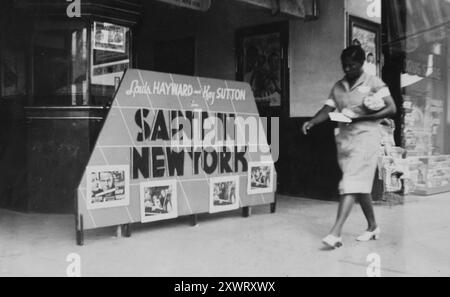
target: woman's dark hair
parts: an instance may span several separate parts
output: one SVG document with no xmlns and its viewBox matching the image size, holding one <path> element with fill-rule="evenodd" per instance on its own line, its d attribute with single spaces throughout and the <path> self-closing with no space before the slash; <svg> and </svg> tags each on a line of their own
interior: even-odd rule
<svg viewBox="0 0 450 297">
<path fill-rule="evenodd" d="M 362 64 L 364 63 L 366 59 L 366 55 L 364 50 L 363 50 L 361 46 L 353 45 L 351 46 L 350 46 L 345 49 L 344 50 L 341 55 L 341 60 L 343 60 L 347 58 L 349 58 L 353 61 L 358 62 Z"/>
</svg>

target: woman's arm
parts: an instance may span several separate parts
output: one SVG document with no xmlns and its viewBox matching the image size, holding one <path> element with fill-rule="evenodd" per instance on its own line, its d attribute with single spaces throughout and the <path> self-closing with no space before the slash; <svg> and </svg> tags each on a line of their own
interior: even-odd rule
<svg viewBox="0 0 450 297">
<path fill-rule="evenodd" d="M 311 119 L 311 120 L 303 124 L 302 130 L 305 135 L 308 135 L 309 130 L 313 128 L 313 127 L 326 121 L 329 119 L 329 113 L 334 111 L 335 109 L 336 108 L 326 105 Z"/>
<path fill-rule="evenodd" d="M 393 99 L 391 96 L 388 96 L 383 98 L 384 101 L 386 106 L 384 108 L 377 112 L 371 114 L 361 115 L 357 117 L 352 119 L 354 121 L 352 122 L 366 121 L 375 120 L 392 117 L 393 116 L 397 113 L 397 108 Z"/>
</svg>

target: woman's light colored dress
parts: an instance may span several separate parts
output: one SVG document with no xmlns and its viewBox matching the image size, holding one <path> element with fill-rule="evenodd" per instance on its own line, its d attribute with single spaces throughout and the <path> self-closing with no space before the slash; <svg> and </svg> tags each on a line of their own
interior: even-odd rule
<svg viewBox="0 0 450 297">
<path fill-rule="evenodd" d="M 339 132 L 336 136 L 336 140 L 339 164 L 342 170 L 343 176 L 339 186 L 339 191 L 341 195 L 348 194 L 371 194 L 381 145 L 381 133 L 380 120 L 375 121 L 363 121 L 350 124 L 339 123 Z M 364 73 L 350 89 L 349 84 L 345 78 L 336 83 L 331 92 L 329 99 L 326 104 L 335 108 L 340 111 L 346 108 L 352 108 L 356 106 L 362 106 L 365 97 L 369 95 L 377 92 L 387 87 L 379 77 Z"/>
</svg>

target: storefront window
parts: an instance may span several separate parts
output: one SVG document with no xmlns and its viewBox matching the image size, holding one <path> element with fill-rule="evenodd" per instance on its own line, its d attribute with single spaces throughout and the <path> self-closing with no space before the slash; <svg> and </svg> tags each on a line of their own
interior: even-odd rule
<svg viewBox="0 0 450 297">
<path fill-rule="evenodd" d="M 401 85 L 403 89 L 403 107 L 404 113 L 403 140 L 410 166 L 409 178 L 412 182 L 411 189 L 413 193 L 426 195 L 450 191 L 450 157 L 448 149 L 448 131 L 447 119 L 449 115 L 448 110 L 450 94 L 449 89 L 448 62 L 449 56 L 448 46 L 450 34 L 449 27 L 444 24 L 441 14 L 442 8 L 431 6 L 421 10 L 416 7 L 410 6 L 406 15 L 406 37 L 403 42 L 404 56 L 404 71 L 401 76 Z M 434 27 L 426 26 L 428 18 L 437 21 Z"/>
<path fill-rule="evenodd" d="M 404 94 L 405 122 L 404 137 L 405 135 L 405 146 L 409 156 L 418 156 L 439 155 L 444 153 L 445 104 L 447 93 L 447 84 L 445 75 L 446 71 L 446 57 L 444 56 L 445 48 L 443 42 L 427 43 L 407 55 L 405 63 L 406 68 L 406 72 L 403 76 L 403 81 L 405 85 Z"/>
<path fill-rule="evenodd" d="M 88 42 L 87 29 L 82 26 L 66 25 L 56 25 L 50 25 L 40 24 L 34 36 L 33 45 L 33 105 L 49 106 L 77 106 L 89 104 L 88 87 Z"/>
<path fill-rule="evenodd" d="M 95 22 L 92 26 L 92 38 L 91 57 L 92 61 L 91 68 L 91 105 L 104 105 L 111 101 L 113 95 L 116 87 L 125 71 L 130 65 L 130 32 L 129 28 L 104 22 Z"/>
<path fill-rule="evenodd" d="M 83 106 L 87 105 L 102 106 L 111 102 L 116 86 L 120 81 L 124 72 L 130 65 L 130 28 L 103 22 L 93 22 L 91 29 L 88 33 L 88 26 L 82 23 L 78 24 L 71 24 L 63 23 L 59 26 L 40 23 L 33 39 L 33 106 Z M 92 36 L 89 43 L 89 32 Z"/>
</svg>

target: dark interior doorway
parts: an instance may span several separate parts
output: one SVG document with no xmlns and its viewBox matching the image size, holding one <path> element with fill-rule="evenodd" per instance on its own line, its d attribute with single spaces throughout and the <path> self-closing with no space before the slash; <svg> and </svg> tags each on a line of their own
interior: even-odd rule
<svg viewBox="0 0 450 297">
<path fill-rule="evenodd" d="M 239 29 L 236 33 L 237 67 L 236 80 L 249 83 L 253 91 L 260 116 L 267 119 L 267 133 L 268 141 L 272 148 L 272 154 L 276 162 L 275 166 L 278 173 L 278 192 L 282 191 L 284 178 L 281 172 L 286 172 L 285 162 L 289 162 L 287 156 L 289 156 L 289 138 L 287 134 L 282 132 L 289 128 L 290 109 L 289 104 L 289 78 L 288 59 L 289 37 L 289 22 L 276 22 L 278 23 L 265 24 L 257 26 Z M 278 129 L 273 130 L 280 132 L 272 134 L 272 126 L 276 124 L 275 118 L 278 119 Z"/>
<path fill-rule="evenodd" d="M 195 74 L 195 47 L 196 41 L 195 37 L 190 37 L 186 38 L 167 41 L 162 41 L 155 44 L 154 65 L 154 70 L 160 72 L 194 76 Z"/>
</svg>

